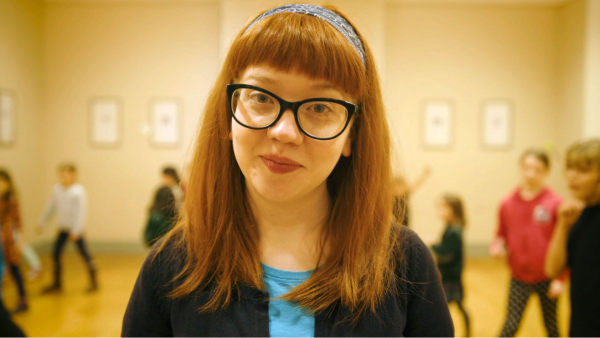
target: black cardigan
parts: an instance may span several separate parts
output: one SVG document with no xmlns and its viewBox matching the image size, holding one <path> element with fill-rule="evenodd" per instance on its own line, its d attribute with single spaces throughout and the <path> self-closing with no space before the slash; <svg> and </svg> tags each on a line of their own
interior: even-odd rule
<svg viewBox="0 0 600 338">
<path fill-rule="evenodd" d="M 171 251 L 168 247 L 156 257 L 153 263 L 147 258 L 137 280 L 124 317 L 122 332 L 122 336 L 269 336 L 268 292 L 245 285 L 240 286 L 241 297 L 235 297 L 228 307 L 211 314 L 200 314 L 198 308 L 208 300 L 208 292 L 198 292 L 181 299 L 173 299 L 166 296 L 174 287 L 170 281 L 182 264 L 169 259 Z M 403 265 L 396 271 L 399 278 L 399 294 L 389 292 L 374 314 L 370 311 L 363 314 L 356 325 L 351 325 L 346 319 L 349 311 L 338 304 L 331 307 L 326 311 L 315 313 L 315 337 L 332 336 L 454 336 L 454 329 L 439 275 L 429 250 L 415 233 L 409 229 L 402 227 L 401 237 L 404 253 Z M 153 257 L 154 251 L 148 256 Z"/>
</svg>

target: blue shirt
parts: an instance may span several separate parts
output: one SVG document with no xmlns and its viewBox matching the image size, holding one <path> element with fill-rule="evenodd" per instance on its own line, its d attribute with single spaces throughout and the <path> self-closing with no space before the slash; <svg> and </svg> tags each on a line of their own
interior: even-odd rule
<svg viewBox="0 0 600 338">
<path fill-rule="evenodd" d="M 269 331 L 271 337 L 314 337 L 315 325 L 315 321 L 314 314 L 294 303 L 281 299 L 273 299 L 290 292 L 290 290 L 307 280 L 314 271 L 298 272 L 286 271 L 273 268 L 266 265 L 262 264 L 264 282 L 270 298 L 269 305 Z"/>
</svg>

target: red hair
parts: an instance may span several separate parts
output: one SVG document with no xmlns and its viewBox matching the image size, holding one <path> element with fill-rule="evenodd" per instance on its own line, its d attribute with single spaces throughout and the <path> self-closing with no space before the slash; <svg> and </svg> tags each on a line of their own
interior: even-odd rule
<svg viewBox="0 0 600 338">
<path fill-rule="evenodd" d="M 359 108 L 352 125 L 352 156 L 342 157 L 328 178 L 328 189 L 332 199 L 332 207 L 324 235 L 330 248 L 326 262 L 315 271 L 310 278 L 283 297 L 313 311 L 321 311 L 339 300 L 356 318 L 366 309 L 373 309 L 395 284 L 394 269 L 398 257 L 395 247 L 397 231 L 393 231 L 391 221 L 392 198 L 391 191 L 390 138 L 375 64 L 369 48 L 360 34 L 366 53 L 366 65 L 361 59 L 357 51 L 338 31 L 323 20 L 309 15 L 285 12 L 272 15 L 260 21 L 247 31 L 242 30 L 233 43 L 205 106 L 201 130 L 198 136 L 185 205 L 186 217 L 170 232 L 161 249 L 169 242 L 174 242 L 186 259 L 184 268 L 175 280 L 179 282 L 170 296 L 183 297 L 201 288 L 213 287 L 210 300 L 199 310 L 209 312 L 229 305 L 241 282 L 259 288 L 264 288 L 258 248 L 259 236 L 254 217 L 245 193 L 244 178 L 236 161 L 228 135 L 231 129 L 232 118 L 228 112 L 226 85 L 234 82 L 249 66 L 266 65 L 282 71 L 296 71 L 313 78 L 323 79 L 351 95 L 356 101 Z M 335 8 L 328 8 L 343 16 Z"/>
</svg>

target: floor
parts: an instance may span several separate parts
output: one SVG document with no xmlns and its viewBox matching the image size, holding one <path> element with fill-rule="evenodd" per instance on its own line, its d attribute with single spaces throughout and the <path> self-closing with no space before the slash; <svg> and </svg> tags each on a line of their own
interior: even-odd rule
<svg viewBox="0 0 600 338">
<path fill-rule="evenodd" d="M 40 290 L 51 281 L 51 275 L 47 268 L 37 280 L 28 281 L 27 288 L 29 295 L 30 308 L 28 312 L 15 315 L 13 320 L 30 336 L 120 336 L 121 322 L 131 291 L 144 257 L 136 255 L 96 255 L 96 262 L 99 268 L 99 277 L 101 288 L 96 294 L 85 294 L 88 283 L 84 262 L 74 253 L 66 253 L 64 259 L 64 290 L 62 294 L 48 295 L 41 295 Z M 509 278 L 509 273 L 504 262 L 487 257 L 467 260 L 464 277 L 466 297 L 465 306 L 471 317 L 472 332 L 473 336 L 497 336 L 504 320 Z M 538 299 L 533 296 L 528 305 L 518 336 L 546 336 L 542 322 Z M 9 310 L 16 305 L 16 290 L 10 277 L 5 279 L 3 287 L 4 302 Z M 559 320 L 560 330 L 563 337 L 568 331 L 568 299 L 564 295 L 559 302 Z M 457 336 L 464 335 L 464 327 L 460 313 L 454 304 L 450 308 L 455 323 Z M 43 267 L 51 267 L 49 257 L 43 257 Z"/>
</svg>

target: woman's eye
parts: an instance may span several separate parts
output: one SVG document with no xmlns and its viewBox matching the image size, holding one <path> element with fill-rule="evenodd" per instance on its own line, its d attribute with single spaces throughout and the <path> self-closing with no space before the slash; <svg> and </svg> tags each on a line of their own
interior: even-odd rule
<svg viewBox="0 0 600 338">
<path fill-rule="evenodd" d="M 253 100 L 259 103 L 270 103 L 272 102 L 271 98 L 267 95 L 262 93 L 257 93 L 251 96 Z"/>
<path fill-rule="evenodd" d="M 316 104 L 312 106 L 312 110 L 317 113 L 324 113 L 328 112 L 329 108 L 326 105 L 322 104 Z"/>
</svg>

